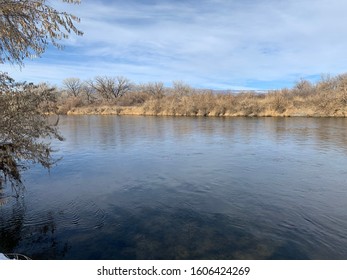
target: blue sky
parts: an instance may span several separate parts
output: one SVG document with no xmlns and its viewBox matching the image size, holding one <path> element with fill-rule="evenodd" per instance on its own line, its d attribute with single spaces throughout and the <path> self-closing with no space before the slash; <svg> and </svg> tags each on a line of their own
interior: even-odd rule
<svg viewBox="0 0 347 280">
<path fill-rule="evenodd" d="M 335 75 L 347 72 L 347 1 L 337 0 L 224 0 L 141 0 L 113 1 L 83 0 L 81 5 L 55 4 L 61 9 L 73 13 L 81 18 L 80 28 L 84 33 L 83 37 L 73 36 L 65 42 L 65 49 L 60 51 L 50 47 L 41 58 L 25 61 L 25 66 L 22 70 L 18 66 L 2 65 L 2 70 L 7 72 L 16 79 L 37 82 L 45 81 L 59 86 L 63 79 L 70 77 L 89 79 L 99 75 L 124 76 L 136 83 L 162 81 L 169 87 L 172 81 L 180 80 L 198 88 L 229 89 L 267 89 L 290 87 L 302 77 L 315 81 L 323 74 Z"/>
</svg>

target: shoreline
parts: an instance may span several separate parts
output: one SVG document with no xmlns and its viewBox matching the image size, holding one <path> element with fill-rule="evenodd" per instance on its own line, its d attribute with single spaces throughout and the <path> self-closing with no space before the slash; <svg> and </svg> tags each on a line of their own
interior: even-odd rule
<svg viewBox="0 0 347 280">
<path fill-rule="evenodd" d="M 318 113 L 313 110 L 301 110 L 296 108 L 285 110 L 284 112 L 280 113 L 273 110 L 266 110 L 258 113 L 248 112 L 232 112 L 228 110 L 222 112 L 218 112 L 214 110 L 208 111 L 197 110 L 196 112 L 178 112 L 166 110 L 155 110 L 147 109 L 142 106 L 123 106 L 102 105 L 98 106 L 87 106 L 71 108 L 65 115 L 115 115 L 123 116 L 121 115 L 146 116 L 161 116 L 184 117 L 295 117 L 320 118 L 324 117 L 329 118 L 345 118 L 347 115 L 347 110 L 336 110 L 329 114 Z"/>
</svg>

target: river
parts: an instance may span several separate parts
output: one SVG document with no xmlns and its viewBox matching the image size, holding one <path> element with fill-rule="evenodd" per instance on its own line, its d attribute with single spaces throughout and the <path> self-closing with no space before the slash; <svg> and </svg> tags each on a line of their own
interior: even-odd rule
<svg viewBox="0 0 347 280">
<path fill-rule="evenodd" d="M 56 158 L 62 158 L 49 172 L 36 165 L 23 173 L 25 189 L 20 199 L 9 198 L 0 205 L 0 252 L 8 253 L 13 252 L 24 254 L 34 259 L 289 259 L 347 259 L 347 119 L 337 118 L 208 118 L 129 116 L 66 116 L 61 118 L 59 127 L 66 140 L 62 142 L 52 141 Z"/>
</svg>

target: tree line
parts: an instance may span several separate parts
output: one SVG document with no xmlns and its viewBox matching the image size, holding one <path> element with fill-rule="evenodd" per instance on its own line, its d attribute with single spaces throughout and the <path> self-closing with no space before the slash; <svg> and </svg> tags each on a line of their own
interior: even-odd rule
<svg viewBox="0 0 347 280">
<path fill-rule="evenodd" d="M 59 94 L 63 97 L 69 97 L 80 98 L 89 103 L 104 101 L 111 103 L 118 100 L 126 95 L 130 95 L 136 93 L 141 93 L 148 98 L 150 97 L 159 99 L 167 95 L 171 91 L 182 94 L 190 94 L 193 90 L 189 85 L 181 81 L 174 81 L 172 89 L 165 87 L 163 82 L 151 82 L 140 84 L 133 83 L 127 78 L 123 76 L 98 76 L 93 79 L 83 81 L 79 78 L 68 78 L 63 80 L 62 87 L 56 89 Z"/>
<path fill-rule="evenodd" d="M 181 81 L 174 81 L 171 87 L 167 87 L 161 82 L 152 82 L 141 84 L 137 84 L 122 76 L 111 77 L 107 76 L 99 76 L 83 82 L 80 78 L 68 78 L 63 81 L 63 87 L 55 89 L 58 110 L 59 114 L 65 114 L 79 108 L 87 108 L 94 109 L 103 106 L 117 107 L 115 112 L 121 112 L 123 107 L 131 106 L 139 108 L 143 114 L 160 115 L 205 116 L 323 116 L 347 116 L 347 73 L 335 76 L 326 75 L 314 83 L 307 80 L 301 79 L 291 88 L 285 88 L 263 92 L 249 91 L 234 92 L 230 91 L 223 92 L 205 89 L 197 89 Z M 89 110 L 79 110 L 84 113 Z M 115 111 L 109 110 L 112 115 Z"/>
</svg>

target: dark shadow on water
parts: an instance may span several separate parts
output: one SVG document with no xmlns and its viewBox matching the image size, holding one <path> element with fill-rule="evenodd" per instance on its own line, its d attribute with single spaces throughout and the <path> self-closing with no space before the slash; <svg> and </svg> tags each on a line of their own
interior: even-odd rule
<svg viewBox="0 0 347 280">
<path fill-rule="evenodd" d="M 308 260 L 309 258 L 306 254 L 302 252 L 302 249 L 298 245 L 293 242 L 287 241 L 286 243 L 276 249 L 272 255 L 267 259 L 272 260 Z"/>
<path fill-rule="evenodd" d="M 5 253 L 16 253 L 23 254 L 32 259 L 63 259 L 69 250 L 69 246 L 67 242 L 59 243 L 56 231 L 57 226 L 55 222 L 53 213 L 49 211 L 41 214 L 46 217 L 46 218 L 44 223 L 29 225 L 25 225 L 25 219 L 26 209 L 23 200 L 18 199 L 9 202 L 13 205 L 6 206 L 6 210 L 2 209 L 0 217 L 0 252 Z"/>
<path fill-rule="evenodd" d="M 119 208 L 115 208 L 113 213 L 118 213 L 114 218 L 110 217 L 101 233 L 90 236 L 86 235 L 83 241 L 79 240 L 73 246 L 67 258 L 78 259 L 153 259 L 278 259 L 304 259 L 308 258 L 299 250 L 290 246 L 292 250 L 286 255 L 287 248 L 270 240 L 257 237 L 250 232 L 245 231 L 230 218 L 225 215 L 200 213 L 184 209 L 177 209 L 173 211 L 165 211 L 161 209 L 145 208 L 137 209 L 136 213 Z"/>
<path fill-rule="evenodd" d="M 62 225 L 60 230 L 56 212 L 48 211 L 42 214 L 44 222 L 29 225 L 25 219 L 25 209 L 22 205 L 14 204 L 12 211 L 0 217 L 1 225 L 8 225 L 0 227 L 0 251 L 22 253 L 33 259 L 79 259 L 84 260 L 91 259 L 95 260 L 100 259 L 112 260 L 121 259 L 127 260 L 142 259 L 236 259 L 308 259 L 309 257 L 301 250 L 300 245 L 293 242 L 273 240 L 266 235 L 255 234 L 238 220 L 220 213 L 205 213 L 182 208 L 164 209 L 148 207 L 140 207 L 132 209 L 115 206 L 110 207 L 103 226 L 96 228 L 82 229 L 72 224 L 68 227 Z"/>
</svg>

